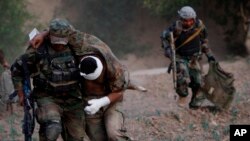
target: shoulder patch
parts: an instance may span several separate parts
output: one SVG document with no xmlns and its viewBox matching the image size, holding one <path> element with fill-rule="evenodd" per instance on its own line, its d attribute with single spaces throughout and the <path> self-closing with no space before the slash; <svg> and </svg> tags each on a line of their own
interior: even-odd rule
<svg viewBox="0 0 250 141">
<path fill-rule="evenodd" d="M 204 28 L 206 26 L 204 25 L 202 20 L 198 19 L 196 25 L 197 23 L 197 27 L 200 28 Z"/>
</svg>

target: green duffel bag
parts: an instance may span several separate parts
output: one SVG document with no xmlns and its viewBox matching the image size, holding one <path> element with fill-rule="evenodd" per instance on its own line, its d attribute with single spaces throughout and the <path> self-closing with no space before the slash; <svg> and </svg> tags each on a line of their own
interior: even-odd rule
<svg viewBox="0 0 250 141">
<path fill-rule="evenodd" d="M 226 72 L 221 68 L 218 62 L 210 62 L 209 65 L 209 70 L 207 74 L 205 75 L 204 80 L 205 83 L 203 87 L 202 86 L 202 90 L 208 100 L 209 100 L 217 107 L 221 109 L 227 109 L 229 108 L 231 103 L 232 103 L 235 92 L 236 91 L 234 86 L 233 83 L 235 79 L 232 73 Z"/>
</svg>

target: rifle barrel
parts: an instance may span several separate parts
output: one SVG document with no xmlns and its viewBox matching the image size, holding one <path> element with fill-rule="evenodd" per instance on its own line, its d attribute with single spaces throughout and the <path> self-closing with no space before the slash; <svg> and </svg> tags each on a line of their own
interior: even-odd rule
<svg viewBox="0 0 250 141">
<path fill-rule="evenodd" d="M 177 84 L 176 79 L 177 81 L 176 70 L 176 57 L 175 46 L 174 41 L 173 32 L 170 32 L 170 43 L 172 54 L 171 58 L 172 70 L 173 77 L 174 89 L 178 88 L 177 87 Z"/>
</svg>

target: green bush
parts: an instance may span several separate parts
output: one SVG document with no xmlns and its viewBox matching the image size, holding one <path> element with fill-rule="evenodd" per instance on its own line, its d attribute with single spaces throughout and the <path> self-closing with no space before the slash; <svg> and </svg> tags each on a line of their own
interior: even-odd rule
<svg viewBox="0 0 250 141">
<path fill-rule="evenodd" d="M 19 52 L 20 54 L 21 48 L 26 38 L 26 36 L 23 31 L 25 23 L 29 16 L 28 12 L 26 10 L 25 4 L 26 0 L 1 0 L 0 3 L 0 14 L 1 12 L 0 21 L 0 37 L 1 35 L 0 42 L 0 49 L 2 49 L 5 53 L 8 60 L 12 61 Z"/>
</svg>

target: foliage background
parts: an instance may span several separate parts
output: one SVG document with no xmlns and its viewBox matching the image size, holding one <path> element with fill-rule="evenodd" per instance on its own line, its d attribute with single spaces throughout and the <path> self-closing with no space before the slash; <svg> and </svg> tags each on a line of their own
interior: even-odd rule
<svg viewBox="0 0 250 141">
<path fill-rule="evenodd" d="M 244 27 L 246 25 L 245 20 L 242 16 L 240 9 L 242 7 L 246 17 L 249 17 L 250 2 L 247 0 L 194 0 L 138 0 L 134 1 L 128 0 L 121 0 L 118 2 L 115 0 L 107 0 L 103 1 L 97 0 L 76 0 L 72 1 L 62 0 L 55 0 L 58 4 L 51 13 L 53 13 L 51 18 L 56 17 L 60 17 L 67 18 L 79 30 L 93 34 L 97 36 L 109 45 L 117 56 L 123 56 L 129 53 L 134 53 L 137 55 L 141 55 L 147 52 L 151 53 L 153 46 L 147 43 L 142 43 L 140 38 L 144 38 L 144 29 L 131 29 L 131 25 L 135 23 L 142 25 L 147 25 L 146 21 L 142 17 L 146 14 L 151 21 L 156 23 L 159 18 L 168 22 L 172 19 L 177 16 L 176 11 L 185 5 L 190 5 L 197 11 L 197 15 L 202 19 L 211 19 L 215 21 L 217 25 L 220 25 L 224 32 L 223 38 L 227 44 L 227 48 L 231 51 L 233 55 L 245 55 L 245 42 L 247 31 Z M 30 0 L 1 0 L 0 3 L 0 42 L 1 40 L 0 49 L 4 50 L 8 60 L 12 61 L 24 50 L 27 45 L 27 33 L 34 27 L 41 27 L 46 28 L 49 22 L 41 22 L 42 16 L 38 17 L 49 10 L 51 2 L 47 1 L 47 5 L 38 5 L 43 8 L 41 12 L 36 15 L 34 15 L 35 10 L 31 11 L 28 11 L 27 6 L 31 3 L 39 3 L 38 1 Z M 148 29 L 152 28 L 152 33 L 155 28 L 150 27 L 143 27 Z M 140 11 L 148 11 L 141 14 Z M 161 25 L 166 25 L 163 21 Z M 155 42 L 159 42 L 158 38 Z M 158 26 L 156 24 L 152 26 Z M 139 34 L 137 32 L 141 30 Z"/>
<path fill-rule="evenodd" d="M 23 46 L 27 38 L 24 32 L 25 24 L 29 19 L 31 15 L 27 12 L 25 4 L 25 0 L 19 1 L 21 0 L 1 0 L 0 3 L 0 38 L 0 49 L 1 49 L 5 52 L 7 59 L 11 60 L 12 56 L 14 56 L 18 54 L 21 50 L 20 46 Z"/>
<path fill-rule="evenodd" d="M 74 9 L 78 12 L 74 13 L 75 17 L 73 19 L 71 15 L 67 17 L 70 21 L 74 21 L 71 23 L 80 30 L 97 36 L 109 45 L 116 54 L 117 56 L 121 56 L 126 53 L 137 52 L 144 47 L 138 44 L 127 32 L 127 26 L 130 22 L 134 21 L 136 9 L 141 5 L 141 1 L 122 0 L 118 2 L 114 0 L 107 0 L 103 1 L 97 0 L 89 0 L 83 1 L 79 0 L 75 1 L 71 1 L 63 0 L 63 4 L 62 6 L 65 11 L 69 11 L 70 9 Z"/>
<path fill-rule="evenodd" d="M 250 15 L 250 4 L 249 0 L 202 0 L 204 1 L 196 0 L 144 0 L 144 5 L 151 10 L 153 14 L 161 16 L 167 18 L 171 18 L 178 9 L 184 5 L 189 5 L 193 7 L 197 11 L 197 15 L 206 18 L 210 18 L 214 20 L 219 25 L 223 26 L 225 35 L 225 40 L 227 44 L 228 49 L 233 53 L 242 55 L 246 55 L 245 44 L 248 29 L 246 29 L 245 25 L 250 23 L 246 23 Z M 244 12 L 244 18 L 241 12 L 241 7 Z"/>
</svg>

